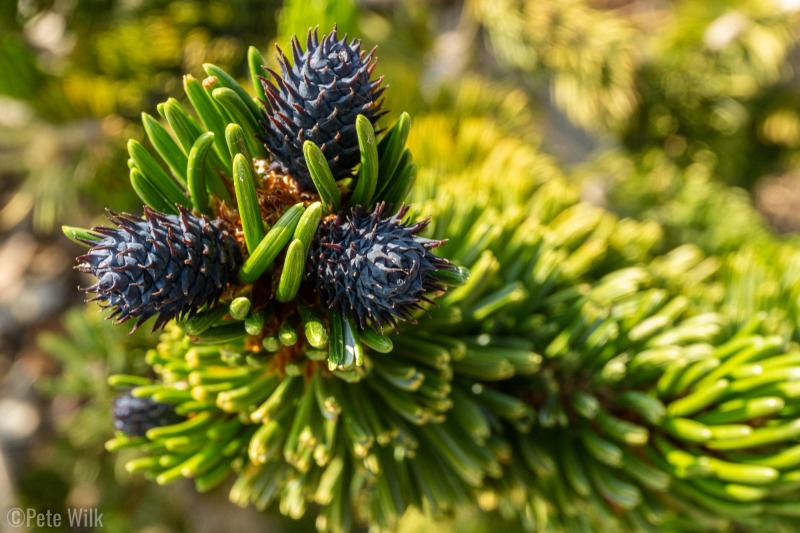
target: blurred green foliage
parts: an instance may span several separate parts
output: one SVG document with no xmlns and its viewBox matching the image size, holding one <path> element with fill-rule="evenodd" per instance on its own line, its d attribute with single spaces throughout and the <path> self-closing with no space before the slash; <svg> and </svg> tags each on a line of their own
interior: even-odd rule
<svg viewBox="0 0 800 533">
<path fill-rule="evenodd" d="M 240 73 L 247 45 L 265 47 L 276 26 L 275 13 L 280 4 L 276 1 L 238 0 L 230 2 L 168 1 L 155 0 L 134 4 L 118 1 L 60 3 L 44 2 L 21 3 L 18 11 L 3 10 L 0 24 L 0 106 L 4 109 L 0 132 L 0 172 L 18 177 L 21 186 L 0 213 L 0 224 L 7 227 L 21 220 L 32 210 L 35 229 L 49 233 L 60 220 L 81 220 L 87 200 L 94 207 L 113 204 L 121 209 L 134 210 L 138 203 L 127 184 L 124 146 L 128 137 L 143 138 L 139 113 L 178 91 L 183 73 L 201 74 L 203 62 L 210 62 Z"/>
<path fill-rule="evenodd" d="M 64 332 L 59 334 L 45 333 L 39 337 L 40 348 L 53 355 L 60 368 L 58 376 L 42 378 L 38 383 L 40 392 L 53 399 L 51 406 L 55 437 L 47 440 L 47 445 L 33 449 L 28 459 L 32 466 L 20 480 L 20 498 L 22 503 L 31 508 L 52 510 L 66 516 L 69 507 L 96 507 L 104 513 L 103 525 L 114 531 L 126 531 L 159 524 L 175 531 L 186 530 L 186 518 L 174 506 L 176 501 L 165 499 L 161 490 L 151 490 L 143 480 L 132 477 L 125 472 L 119 457 L 109 455 L 104 447 L 112 420 L 109 408 L 115 394 L 107 388 L 106 379 L 109 372 L 120 371 L 146 373 L 144 354 L 149 340 L 143 332 L 134 335 L 120 334 L 120 330 L 91 308 L 71 310 L 64 317 Z"/>
<path fill-rule="evenodd" d="M 762 0 L 719 2 L 621 2 L 617 9 L 604 9 L 580 0 L 560 1 L 473 0 L 477 17 L 485 24 L 492 47 L 503 62 L 521 73 L 529 87 L 549 87 L 553 101 L 575 124 L 623 146 L 632 153 L 647 153 L 652 147 L 666 155 L 667 161 L 685 168 L 699 162 L 709 165 L 717 180 L 749 188 L 764 174 L 796 168 L 800 138 L 800 100 L 790 54 L 798 42 L 799 13 L 791 4 Z"/>
</svg>

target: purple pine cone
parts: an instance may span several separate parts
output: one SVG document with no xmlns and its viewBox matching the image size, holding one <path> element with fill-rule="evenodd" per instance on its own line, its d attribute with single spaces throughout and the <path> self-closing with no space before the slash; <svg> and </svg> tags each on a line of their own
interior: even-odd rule
<svg viewBox="0 0 800 533">
<path fill-rule="evenodd" d="M 86 254 L 79 257 L 78 270 L 94 275 L 99 279 L 95 284 L 81 290 L 98 294 L 92 301 L 99 301 L 104 308 L 116 308 L 109 318 L 116 318 L 116 324 L 138 317 L 134 330 L 150 317 L 157 315 L 154 331 L 171 319 L 193 314 L 203 305 L 215 303 L 227 286 L 237 281 L 237 272 L 242 259 L 239 244 L 226 224 L 220 220 L 210 221 L 204 217 L 196 217 L 181 206 L 179 215 L 166 215 L 145 207 L 145 220 L 126 214 L 118 215 L 109 211 L 111 220 L 118 228 L 100 227 L 91 230 L 103 236 L 100 241 L 90 242 L 93 246 Z"/>
<path fill-rule="evenodd" d="M 411 311 L 421 308 L 420 302 L 431 302 L 424 296 L 427 291 L 444 290 L 444 286 L 435 275 L 437 270 L 453 268 L 450 262 L 433 254 L 430 250 L 446 242 L 415 236 L 429 223 L 429 219 L 410 225 L 402 225 L 402 218 L 409 209 L 404 205 L 393 217 L 381 218 L 385 204 L 379 204 L 371 214 L 364 214 L 355 209 L 346 217 L 341 214 L 321 226 L 310 260 L 312 278 L 324 302 L 331 308 L 337 308 L 346 316 L 353 317 L 362 329 L 368 325 L 382 331 L 386 322 L 396 327 L 398 319 L 414 322 Z"/>
<path fill-rule="evenodd" d="M 360 159 L 355 123 L 358 115 L 364 115 L 374 125 L 382 114 L 380 97 L 384 89 L 379 87 L 383 77 L 370 82 L 370 76 L 375 66 L 374 49 L 368 53 L 361 51 L 361 41 L 353 38 L 348 45 L 346 36 L 340 41 L 335 26 L 333 31 L 318 41 L 316 30 L 309 30 L 304 53 L 296 36 L 291 42 L 293 65 L 279 48 L 277 56 L 281 66 L 281 74 L 267 68 L 274 81 L 261 77 L 269 103 L 262 125 L 263 133 L 261 139 L 274 158 L 272 167 L 297 179 L 303 189 L 312 191 L 314 187 L 303 154 L 303 143 L 309 139 L 323 151 L 335 180 L 348 177 Z"/>
<path fill-rule="evenodd" d="M 115 429 L 133 437 L 143 437 L 149 429 L 170 425 L 180 422 L 184 419 L 176 413 L 172 405 L 155 401 L 150 398 L 141 398 L 135 397 L 128 393 L 115 397 L 113 409 L 113 421 Z"/>
</svg>

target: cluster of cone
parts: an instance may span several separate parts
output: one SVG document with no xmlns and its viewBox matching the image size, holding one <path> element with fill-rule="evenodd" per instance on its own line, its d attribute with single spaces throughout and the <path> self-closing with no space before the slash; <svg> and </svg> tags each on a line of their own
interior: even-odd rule
<svg viewBox="0 0 800 533">
<path fill-rule="evenodd" d="M 238 285 L 236 275 L 242 259 L 241 244 L 233 238 L 234 228 L 220 218 L 212 222 L 181 208 L 179 215 L 162 214 L 146 208 L 144 221 L 128 214 L 110 216 L 117 228 L 100 227 L 93 230 L 100 241 L 86 241 L 94 246 L 80 260 L 79 270 L 97 276 L 98 282 L 84 289 L 111 309 L 118 322 L 138 317 L 136 326 L 155 315 L 154 331 L 170 320 L 193 314 L 204 306 L 212 307 L 226 289 Z M 360 156 L 355 119 L 361 114 L 374 124 L 381 115 L 381 79 L 369 79 L 376 63 L 372 52 L 364 53 L 359 40 L 339 39 L 335 29 L 319 41 L 315 31 L 309 31 L 305 52 L 296 37 L 291 44 L 294 64 L 278 49 L 281 74 L 267 68 L 274 81 L 261 77 L 268 101 L 264 103 L 261 139 L 271 156 L 271 168 L 293 180 L 301 190 L 313 190 L 314 185 L 303 155 L 303 144 L 310 140 L 321 149 L 336 180 L 351 176 Z M 368 324 L 381 329 L 383 324 L 411 318 L 411 311 L 419 307 L 427 290 L 444 288 L 437 282 L 434 271 L 450 265 L 429 251 L 441 243 L 416 236 L 426 223 L 404 225 L 401 220 L 406 210 L 384 220 L 381 206 L 324 219 L 310 260 L 309 281 L 320 290 L 323 305 L 337 308 L 366 328 Z"/>
</svg>

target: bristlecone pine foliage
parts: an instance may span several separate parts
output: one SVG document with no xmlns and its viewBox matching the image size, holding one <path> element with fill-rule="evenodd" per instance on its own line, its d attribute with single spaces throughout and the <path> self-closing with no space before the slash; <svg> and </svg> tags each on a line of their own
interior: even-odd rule
<svg viewBox="0 0 800 533">
<path fill-rule="evenodd" d="M 286 516 L 300 517 L 314 504 L 319 530 L 346 531 L 357 521 L 390 530 L 410 506 L 440 518 L 465 505 L 498 512 L 529 530 L 722 530 L 734 527 L 786 530 L 797 517 L 800 486 L 800 393 L 796 302 L 800 288 L 782 281 L 785 297 L 754 298 L 752 292 L 770 284 L 752 284 L 747 253 L 727 260 L 706 257 L 692 245 L 655 257 L 662 230 L 655 224 L 624 220 L 578 201 L 576 192 L 558 175 L 538 176 L 525 143 L 505 142 L 518 156 L 494 160 L 492 168 L 421 174 L 423 190 L 437 190 L 436 198 L 415 197 L 415 209 L 432 216 L 430 223 L 399 222 L 417 170 L 406 148 L 409 120 L 404 114 L 376 145 L 371 119 L 359 107 L 355 130 L 360 159 L 353 182 L 336 182 L 331 155 L 309 141 L 301 146 L 310 178 L 296 172 L 297 155 L 269 145 L 270 154 L 259 153 L 257 124 L 263 113 L 256 100 L 219 68 L 208 64 L 205 84 L 187 76 L 184 86 L 199 122 L 173 99 L 162 107 L 177 144 L 159 121 L 144 119 L 149 138 L 172 176 L 138 143 L 131 143 L 131 182 L 148 206 L 177 213 L 176 203 L 219 216 L 237 229 L 237 245 L 247 258 L 217 304 L 200 307 L 191 319 L 168 321 L 158 344 L 146 357 L 158 377 L 153 383 L 136 376 L 111 376 L 110 383 L 138 397 L 171 404 L 185 422 L 149 428 L 143 438 L 120 433 L 106 445 L 110 451 L 140 446 L 143 456 L 126 464 L 162 485 L 187 476 L 204 492 L 235 476 L 230 496 L 235 503 L 265 509 L 275 502 Z M 421 137 L 462 139 L 459 120 L 433 120 Z M 251 48 L 249 59 L 256 94 L 263 59 Z M 76 241 L 96 241 L 102 234 L 66 227 Z M 797 264 L 799 253 L 782 248 L 779 265 Z M 488 182 L 486 176 L 527 176 L 525 180 Z M 795 301 L 792 314 L 773 314 L 774 307 Z M 375 330 L 402 317 L 397 332 Z M 258 171 L 270 165 L 287 173 Z"/>
</svg>

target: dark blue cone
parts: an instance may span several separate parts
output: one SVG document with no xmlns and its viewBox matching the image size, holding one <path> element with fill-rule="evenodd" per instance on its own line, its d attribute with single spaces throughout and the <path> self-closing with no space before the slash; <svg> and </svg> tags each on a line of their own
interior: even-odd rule
<svg viewBox="0 0 800 533">
<path fill-rule="evenodd" d="M 236 282 L 241 256 L 239 244 L 223 221 L 194 216 L 182 207 L 178 215 L 166 215 L 145 207 L 145 220 L 126 214 L 118 215 L 110 211 L 110 219 L 118 228 L 101 227 L 91 230 L 103 236 L 102 240 L 89 243 L 94 246 L 84 255 L 79 257 L 78 270 L 94 275 L 99 280 L 95 284 L 81 290 L 98 294 L 92 301 L 99 301 L 104 308 L 116 308 L 109 318 L 116 318 L 116 324 L 138 317 L 134 330 L 150 317 L 157 316 L 153 329 L 158 329 L 171 319 L 194 313 L 203 305 L 215 303 L 229 284 Z"/>
<path fill-rule="evenodd" d="M 379 88 L 382 78 L 370 82 L 370 76 L 375 66 L 373 51 L 366 53 L 361 50 L 361 40 L 353 39 L 348 44 L 346 36 L 340 40 L 336 28 L 319 41 L 315 30 L 308 31 L 305 53 L 296 37 L 291 41 L 293 65 L 279 48 L 277 56 L 281 66 L 281 74 L 267 68 L 273 81 L 261 77 L 269 103 L 262 125 L 263 131 L 262 141 L 273 156 L 272 168 L 296 178 L 304 190 L 313 190 L 313 184 L 303 156 L 303 143 L 309 139 L 320 148 L 325 156 L 335 179 L 341 179 L 351 175 L 353 167 L 360 161 L 358 142 L 355 126 L 357 115 L 365 115 L 374 125 L 382 114 L 380 98 L 384 88 Z"/>
<path fill-rule="evenodd" d="M 155 401 L 150 398 L 139 398 L 127 393 L 115 398 L 113 409 L 113 417 L 115 429 L 133 437 L 143 437 L 149 429 L 174 424 L 184 420 L 181 416 L 177 415 L 172 405 Z"/>
<path fill-rule="evenodd" d="M 393 217 L 381 218 L 385 204 L 379 204 L 372 213 L 366 214 L 354 209 L 350 216 L 341 215 L 321 225 L 311 259 L 311 275 L 324 303 L 333 308 L 337 308 L 346 316 L 354 318 L 362 329 L 368 325 L 382 331 L 386 322 L 396 327 L 398 320 L 414 321 L 411 312 L 421 308 L 421 302 L 431 302 L 425 296 L 426 292 L 445 289 L 435 274 L 436 270 L 453 268 L 450 262 L 433 254 L 430 250 L 446 242 L 416 236 L 429 223 L 429 219 L 410 225 L 401 224 L 408 207 L 404 206 Z"/>
</svg>

